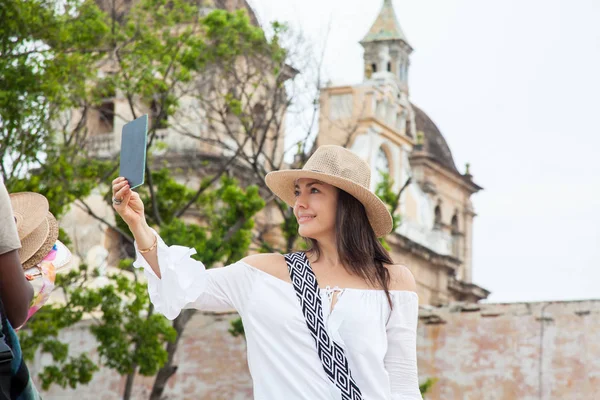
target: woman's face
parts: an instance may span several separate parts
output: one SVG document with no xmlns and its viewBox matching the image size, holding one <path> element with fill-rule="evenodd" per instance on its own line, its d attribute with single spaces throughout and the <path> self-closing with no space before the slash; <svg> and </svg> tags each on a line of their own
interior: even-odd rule
<svg viewBox="0 0 600 400">
<path fill-rule="evenodd" d="M 293 210 L 299 224 L 299 235 L 309 238 L 316 239 L 332 235 L 335 231 L 336 212 L 338 193 L 338 189 L 333 186 L 314 179 L 306 178 L 301 178 L 296 181 L 295 188 L 295 195 L 296 199 Z"/>
</svg>

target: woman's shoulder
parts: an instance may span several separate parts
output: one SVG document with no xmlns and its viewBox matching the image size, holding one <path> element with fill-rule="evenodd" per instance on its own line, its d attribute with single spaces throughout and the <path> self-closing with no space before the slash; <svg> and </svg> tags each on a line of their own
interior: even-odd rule
<svg viewBox="0 0 600 400">
<path fill-rule="evenodd" d="M 385 266 L 388 270 L 390 274 L 390 290 L 394 290 L 411 291 L 416 292 L 417 289 L 415 279 L 412 273 L 409 268 L 402 264 L 386 264 Z"/>
<path fill-rule="evenodd" d="M 248 256 L 240 260 L 254 268 L 262 271 L 283 280 L 289 280 L 289 275 L 285 258 L 282 254 L 276 253 L 261 253 Z"/>
</svg>

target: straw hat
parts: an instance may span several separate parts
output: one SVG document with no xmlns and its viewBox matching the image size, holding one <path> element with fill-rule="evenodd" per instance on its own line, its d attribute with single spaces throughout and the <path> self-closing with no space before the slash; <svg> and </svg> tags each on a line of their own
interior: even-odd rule
<svg viewBox="0 0 600 400">
<path fill-rule="evenodd" d="M 21 241 L 21 249 L 19 249 L 19 256 L 24 269 L 28 269 L 38 264 L 52 249 L 58 237 L 58 223 L 52 214 L 48 211 L 49 207 L 47 199 L 40 194 L 29 192 L 18 193 L 10 194 L 11 203 L 19 237 Z"/>
<path fill-rule="evenodd" d="M 31 233 L 34 229 L 38 228 L 41 222 L 45 217 L 49 211 L 49 207 L 48 200 L 41 194 L 30 192 L 10 193 L 10 198 L 14 216 L 18 231 L 19 238 L 22 239 Z"/>
<path fill-rule="evenodd" d="M 369 190 L 370 184 L 370 168 L 367 163 L 351 151 L 339 146 L 325 145 L 319 147 L 306 163 L 302 169 L 273 171 L 267 174 L 265 180 L 268 187 L 289 206 L 293 207 L 295 200 L 295 181 L 300 178 L 312 178 L 332 185 L 347 192 L 361 202 L 365 208 L 370 223 L 377 237 L 383 237 L 391 232 L 393 225 L 392 217 L 386 205 L 374 193 Z"/>
</svg>

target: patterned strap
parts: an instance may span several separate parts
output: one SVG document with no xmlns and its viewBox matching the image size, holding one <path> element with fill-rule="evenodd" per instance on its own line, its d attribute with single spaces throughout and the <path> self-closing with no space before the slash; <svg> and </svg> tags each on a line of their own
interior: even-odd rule
<svg viewBox="0 0 600 400">
<path fill-rule="evenodd" d="M 361 392 L 353 378 L 343 349 L 331 339 L 325 326 L 320 295 L 316 278 L 304 251 L 285 255 L 291 279 L 303 312 L 307 326 L 315 342 L 324 370 L 331 382 L 335 384 L 341 391 L 343 400 L 362 400 Z"/>
</svg>

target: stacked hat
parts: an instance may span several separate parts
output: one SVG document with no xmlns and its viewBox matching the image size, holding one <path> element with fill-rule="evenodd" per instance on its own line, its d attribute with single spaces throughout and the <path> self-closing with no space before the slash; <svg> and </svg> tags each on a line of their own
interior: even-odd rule
<svg viewBox="0 0 600 400">
<path fill-rule="evenodd" d="M 43 196 L 37 193 L 27 192 L 10 194 L 10 197 L 21 246 L 19 254 L 24 271 L 34 267 L 47 256 L 56 244 L 58 236 L 58 224 L 55 218 L 49 211 L 49 205 L 47 199 Z"/>
</svg>

